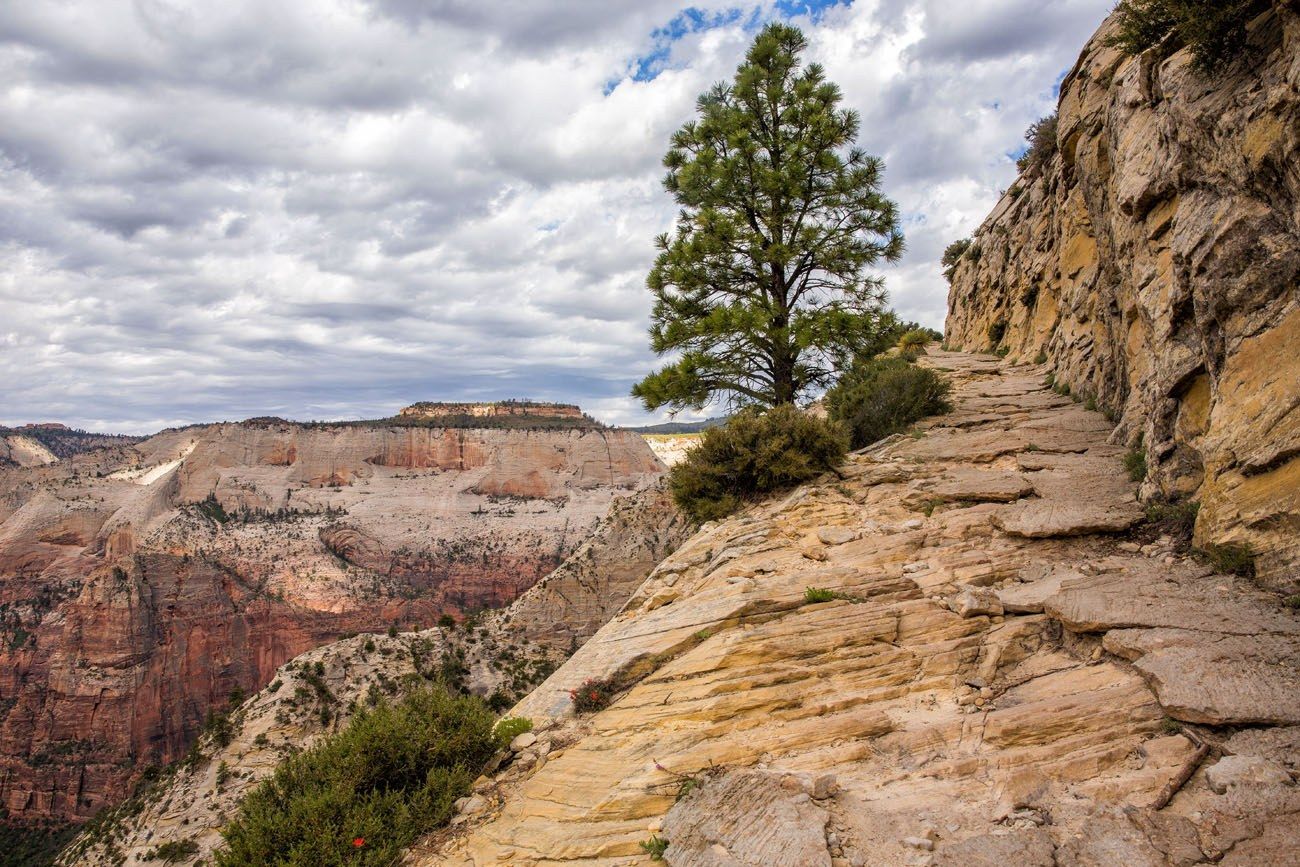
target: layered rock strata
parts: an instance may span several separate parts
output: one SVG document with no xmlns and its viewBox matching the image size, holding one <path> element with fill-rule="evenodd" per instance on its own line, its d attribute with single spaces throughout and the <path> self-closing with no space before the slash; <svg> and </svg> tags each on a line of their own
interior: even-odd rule
<svg viewBox="0 0 1300 867">
<path fill-rule="evenodd" d="M 91 825 L 63 854 L 60 863 L 127 867 L 148 864 L 160 845 L 192 843 L 196 850 L 172 863 L 196 864 L 207 861 L 220 842 L 220 827 L 236 814 L 241 797 L 268 776 L 292 748 L 308 746 L 324 733 L 341 730 L 350 718 L 352 703 L 400 694 L 409 675 L 430 673 L 444 679 L 458 666 L 464 687 L 482 696 L 516 696 L 527 693 L 616 612 L 655 566 L 687 536 L 687 527 L 660 481 L 616 501 L 589 537 L 562 565 L 506 608 L 483 613 L 452 628 L 434 628 L 395 636 L 362 634 L 308 652 L 279 668 L 269 686 L 230 712 L 230 743 L 222 747 L 209 737 L 199 741 L 198 759 L 179 766 L 124 807 Z"/>
<path fill-rule="evenodd" d="M 1198 543 L 1249 545 L 1255 551 L 1261 578 L 1279 587 L 1300 585 L 1300 331 L 1300 10 L 1280 1 L 1250 25 L 1250 46 L 1238 59 L 1211 75 L 1193 69 L 1189 50 L 1170 52 L 1170 40 L 1134 58 L 1106 44 L 1116 25 L 1109 20 L 1088 44 L 1060 87 L 1057 154 L 1013 183 L 978 231 L 953 276 L 947 323 L 948 344 L 968 349 L 1003 348 L 1021 362 L 1044 358 L 1058 384 L 1112 412 L 1120 422 L 1114 440 L 1144 452 L 1149 473 L 1143 495 L 1194 498 L 1202 505 L 1196 528 Z"/>
<path fill-rule="evenodd" d="M 614 502 L 655 480 L 663 468 L 637 434 L 597 430 L 545 431 L 376 426 L 303 426 L 273 423 L 219 425 L 168 431 L 129 448 L 78 455 L 48 466 L 0 471 L 0 802 L 11 819 L 83 818 L 120 799 L 145 766 L 168 764 L 186 753 L 208 712 L 235 691 L 254 692 L 287 660 L 348 633 L 422 625 L 511 602 L 580 546 Z"/>
<path fill-rule="evenodd" d="M 505 769 L 478 785 L 482 809 L 411 853 L 418 865 L 612 865 L 644 863 L 646 845 L 666 840 L 665 862 L 680 865 L 1102 865 L 1272 864 L 1300 847 L 1300 793 L 1293 784 L 1300 735 L 1300 618 L 1279 596 L 1204 566 L 1175 540 L 1146 527 L 1106 419 L 1043 387 L 1043 368 L 1009 365 L 994 358 L 932 352 L 929 361 L 955 380 L 955 411 L 852 456 L 839 477 L 830 476 L 701 531 L 657 567 L 620 613 L 512 712 L 533 718 L 537 736 Z M 613 703 L 593 714 L 574 717 L 570 693 L 590 678 L 612 683 Z"/>
</svg>

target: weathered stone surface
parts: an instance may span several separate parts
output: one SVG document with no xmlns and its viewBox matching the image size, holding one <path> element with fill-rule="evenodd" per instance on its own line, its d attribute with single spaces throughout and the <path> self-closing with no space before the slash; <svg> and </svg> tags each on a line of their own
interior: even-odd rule
<svg viewBox="0 0 1300 867">
<path fill-rule="evenodd" d="M 662 834 L 670 843 L 664 860 L 675 867 L 832 867 L 824 830 L 830 815 L 805 793 L 783 787 L 781 774 L 757 771 L 737 771 L 705 783 L 668 811 L 663 823 Z"/>
<path fill-rule="evenodd" d="M 1031 582 L 1013 584 L 998 590 L 997 595 L 1005 610 L 1014 613 L 1043 613 L 1045 601 L 1059 593 L 1066 581 L 1084 579 L 1083 575 L 1078 572 L 1060 569 L 1055 569 Z"/>
<path fill-rule="evenodd" d="M 925 513 L 913 505 L 926 489 L 972 472 L 1048 473 L 1051 496 L 1068 489 L 1072 471 L 1099 490 L 1129 489 L 1118 449 L 1071 403 L 1044 404 L 1024 397 L 1045 391 L 1035 378 L 977 359 L 932 349 L 926 361 L 951 371 L 957 416 L 972 416 L 971 402 L 1005 401 L 1000 419 L 949 427 L 941 416 L 919 437 L 892 438 L 851 457 L 841 478 L 815 483 L 704 529 L 654 571 L 621 612 L 513 711 L 563 734 L 569 745 L 545 763 L 499 784 L 500 810 L 415 850 L 416 864 L 485 865 L 503 863 L 631 865 L 644 859 L 639 844 L 654 832 L 674 846 L 668 811 L 706 823 L 711 810 L 673 801 L 686 778 L 754 771 L 781 776 L 787 796 L 810 795 L 817 776 L 833 773 L 840 791 L 817 803 L 828 811 L 827 852 L 846 863 L 905 865 L 974 838 L 1016 836 L 1041 828 L 1058 847 L 1080 835 L 1068 853 L 1076 864 L 1124 863 L 1123 856 L 1184 864 L 1190 840 L 1221 819 L 1241 841 L 1262 834 L 1263 824 L 1241 824 L 1238 795 L 1216 796 L 1195 776 L 1167 811 L 1150 815 L 1149 806 L 1197 754 L 1188 737 L 1160 734 L 1166 715 L 1141 667 L 1108 658 L 1096 636 L 1063 628 L 1118 632 L 1154 629 L 1160 615 L 1122 598 L 1123 578 L 1136 598 L 1171 594 L 1168 576 L 1248 607 L 1250 629 L 1267 622 L 1262 595 L 1186 561 L 1171 566 L 1146 554 L 1170 550 L 1160 545 L 1122 549 L 1106 536 L 1024 538 L 999 531 L 994 518 L 1006 505 L 950 503 Z M 988 593 L 1032 584 L 1020 578 L 1054 582 L 1040 614 L 962 618 L 946 606 L 963 588 Z M 1031 424 L 1050 433 L 1052 413 L 1061 413 L 1072 451 L 1029 451 L 1027 437 L 993 462 L 961 441 L 1008 442 L 1001 434 Z M 621 686 L 610 707 L 590 717 L 572 718 L 569 691 L 589 677 L 612 678 Z M 809 560 L 802 551 L 819 529 L 839 526 L 861 536 L 825 549 L 825 561 Z M 689 847 L 702 863 L 729 863 L 738 844 L 705 834 Z M 1270 636 L 1243 635 L 1216 667 L 1245 663 L 1266 648 Z M 1169 618 L 1200 626 L 1212 612 L 1171 598 Z M 1221 808 L 1199 804 L 1200 820 L 1166 813 L 1199 796 L 1221 799 Z M 1274 795 L 1259 794 L 1255 811 L 1278 816 L 1288 807 Z M 807 606 L 803 594 L 810 585 L 838 593 L 836 600 Z M 1111 807 L 1130 811 L 1124 824 L 1089 824 Z M 1048 602 L 1074 592 L 1077 582 L 1101 600 L 1085 595 L 1051 609 Z M 665 586 L 680 593 L 668 606 L 653 603 Z M 904 845 L 909 837 L 933 843 L 933 854 Z M 1051 855 L 1031 833 L 1032 858 Z M 1024 471 L 1020 458 L 1042 459 Z"/>
<path fill-rule="evenodd" d="M 1223 757 L 1206 769 L 1206 780 L 1211 790 L 1218 794 L 1225 794 L 1229 787 L 1243 785 L 1288 785 L 1292 783 L 1291 777 L 1281 765 L 1268 759 L 1247 755 L 1232 755 Z"/>
<path fill-rule="evenodd" d="M 1194 496 L 1201 501 L 1197 541 L 1249 543 L 1258 553 L 1262 579 L 1294 588 L 1300 580 L 1300 356 L 1293 350 L 1300 339 L 1300 160 L 1300 68 L 1294 61 L 1300 41 L 1300 14 L 1293 4 L 1275 3 L 1251 25 L 1251 46 L 1242 58 L 1215 73 L 1211 83 L 1168 43 L 1131 58 L 1106 43 L 1116 25 L 1109 20 L 1089 43 L 1061 85 L 1056 156 L 1016 180 L 973 237 L 979 255 L 967 254 L 956 268 L 949 298 L 946 342 L 973 350 L 991 350 L 992 336 L 1018 361 L 1046 360 L 1037 373 L 1053 372 L 1057 383 L 1120 414 L 1114 442 L 1144 449 L 1150 473 L 1142 491 Z M 977 447 L 990 455 L 1007 453 L 1007 446 L 990 439 Z"/>
<path fill-rule="evenodd" d="M 1146 835 L 1124 815 L 1096 817 L 1085 822 L 1080 832 L 1066 840 L 1055 853 L 1057 867 L 1112 867 L 1119 864 L 1128 867 L 1166 867 L 1167 861 Z"/>
<path fill-rule="evenodd" d="M 1282 608 L 1275 597 L 1260 592 L 1239 579 L 1210 573 L 1207 569 L 1188 562 L 1169 565 L 1136 559 L 1129 568 L 1071 579 L 1043 602 L 1043 610 L 1073 631 L 1106 633 L 1103 646 L 1109 651 L 1132 661 L 1149 681 L 1169 714 L 1177 719 L 1211 724 L 1300 723 L 1300 618 Z"/>
<path fill-rule="evenodd" d="M 940 847 L 937 851 L 934 863 L 935 867 L 1055 867 L 1054 853 L 1056 848 L 1048 831 L 1040 829 L 1017 830 L 999 835 L 985 834 Z"/>
<path fill-rule="evenodd" d="M 962 617 L 989 616 L 1001 615 L 1004 609 L 997 592 L 986 588 L 965 587 L 950 602 L 951 609 Z"/>
</svg>

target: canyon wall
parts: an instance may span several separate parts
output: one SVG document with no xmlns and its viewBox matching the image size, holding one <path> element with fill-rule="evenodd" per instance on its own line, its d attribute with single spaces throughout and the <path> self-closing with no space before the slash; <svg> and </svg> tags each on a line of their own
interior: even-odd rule
<svg viewBox="0 0 1300 867">
<path fill-rule="evenodd" d="M 88 825 L 63 854 L 58 863 L 86 867 L 133 867 L 150 863 L 160 844 L 196 846 L 180 863 L 206 863 L 221 842 L 220 829 L 237 810 L 241 798 L 297 748 L 306 747 L 323 734 L 344 728 L 352 713 L 352 700 L 363 700 L 370 690 L 399 694 L 407 685 L 406 675 L 435 668 L 445 676 L 447 658 L 460 661 L 463 687 L 499 705 L 526 695 L 620 609 L 653 568 L 689 535 L 689 527 L 674 505 L 662 480 L 616 500 L 587 539 L 555 570 L 506 607 L 489 611 L 448 629 L 437 627 L 394 636 L 361 634 L 314 649 L 281 666 L 270 685 L 229 711 L 230 739 L 225 745 L 201 738 L 195 760 L 174 766 L 154 785 L 133 797 L 133 802 Z M 327 690 L 298 689 L 319 661 Z M 235 771 L 222 775 L 222 764 Z"/>
<path fill-rule="evenodd" d="M 1261 581 L 1294 588 L 1300 565 L 1300 17 L 1293 4 L 1278 3 L 1250 26 L 1250 47 L 1217 73 L 1194 70 L 1188 50 L 1169 52 L 1168 41 L 1134 58 L 1106 45 L 1113 19 L 1095 35 L 1061 85 L 1056 156 L 1015 181 L 980 228 L 952 276 L 946 342 L 955 347 L 1009 351 L 1012 360 L 1045 362 L 1059 386 L 1107 411 L 1118 424 L 1114 441 L 1144 451 L 1148 470 L 1142 496 L 1198 499 L 1197 544 L 1247 544 L 1254 552 Z"/>
<path fill-rule="evenodd" d="M 104 450 L 33 468 L 0 470 L 0 804 L 12 820 L 79 819 L 119 800 L 146 766 L 170 763 L 186 752 L 213 706 L 223 706 L 231 693 L 256 691 L 287 660 L 348 633 L 414 627 L 509 603 L 580 547 L 617 500 L 645 487 L 663 468 L 637 434 L 590 429 L 551 431 L 350 425 L 310 426 L 274 423 L 216 425 L 167 431 L 129 448 Z"/>
</svg>

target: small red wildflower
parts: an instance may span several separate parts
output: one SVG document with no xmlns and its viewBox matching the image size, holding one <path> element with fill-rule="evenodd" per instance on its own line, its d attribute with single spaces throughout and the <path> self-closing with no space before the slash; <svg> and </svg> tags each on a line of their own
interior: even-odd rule
<svg viewBox="0 0 1300 867">
<path fill-rule="evenodd" d="M 362 837 L 357 837 L 353 839 L 352 844 L 354 848 L 359 848 L 363 847 L 365 843 L 365 839 Z"/>
</svg>

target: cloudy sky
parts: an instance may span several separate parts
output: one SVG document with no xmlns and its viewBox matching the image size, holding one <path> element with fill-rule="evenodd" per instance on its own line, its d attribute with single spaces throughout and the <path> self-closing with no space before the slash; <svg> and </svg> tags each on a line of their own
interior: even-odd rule
<svg viewBox="0 0 1300 867">
<path fill-rule="evenodd" d="M 860 144 L 887 161 L 886 192 L 901 205 L 909 249 L 902 263 L 884 270 L 893 305 L 905 316 L 941 327 L 947 290 L 936 264 L 945 243 L 974 229 L 1012 177 L 1024 127 L 1054 106 L 1056 85 L 1111 6 L 1111 0 L 964 0 L 884 0 L 767 2 L 642 0 L 48 0 L 0 4 L 0 424 L 52 419 L 95 430 L 146 432 L 181 423 L 271 414 L 300 419 L 378 417 L 414 400 L 519 397 L 573 401 L 613 424 L 647 420 L 627 391 L 655 362 L 645 343 L 650 299 L 643 283 L 655 235 L 670 226 L 675 207 L 660 185 L 660 159 L 672 131 L 691 116 L 696 94 L 731 74 L 757 28 L 773 18 L 788 18 L 809 33 L 811 50 L 862 116 Z"/>
</svg>

